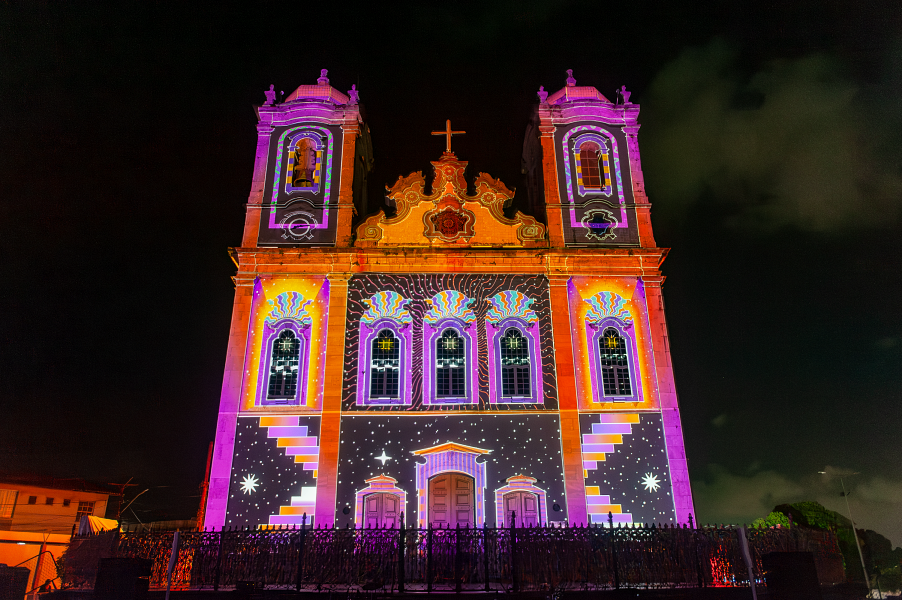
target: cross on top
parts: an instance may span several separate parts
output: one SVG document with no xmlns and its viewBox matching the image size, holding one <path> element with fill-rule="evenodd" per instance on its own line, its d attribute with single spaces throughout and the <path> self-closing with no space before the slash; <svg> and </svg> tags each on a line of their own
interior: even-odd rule
<svg viewBox="0 0 902 600">
<path fill-rule="evenodd" d="M 433 131 L 431 135 L 442 135 L 446 136 L 446 152 L 451 154 L 451 136 L 456 135 L 465 134 L 465 131 L 452 131 L 451 129 L 450 120 L 446 120 L 446 130 L 440 131 Z"/>
</svg>

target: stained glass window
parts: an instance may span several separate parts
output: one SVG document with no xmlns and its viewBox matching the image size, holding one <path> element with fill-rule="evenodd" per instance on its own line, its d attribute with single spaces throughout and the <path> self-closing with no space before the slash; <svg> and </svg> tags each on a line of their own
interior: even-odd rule
<svg viewBox="0 0 902 600">
<path fill-rule="evenodd" d="M 600 168 L 599 169 L 600 148 L 598 144 L 592 141 L 581 144 L 579 153 L 580 155 L 580 167 L 583 187 L 595 189 L 601 188 Z"/>
<path fill-rule="evenodd" d="M 388 329 L 384 329 L 373 339 L 371 353 L 370 397 L 397 398 L 399 394 L 400 348 L 400 340 Z"/>
<path fill-rule="evenodd" d="M 295 147 L 293 156 L 294 160 L 293 174 L 291 186 L 296 187 L 310 187 L 314 186 L 314 173 L 316 165 L 316 149 L 312 140 L 305 138 L 301 138 Z"/>
<path fill-rule="evenodd" d="M 501 345 L 502 397 L 530 396 L 531 392 L 530 385 L 530 367 L 528 339 L 522 335 L 518 329 L 510 328 L 505 333 L 501 340 Z"/>
<path fill-rule="evenodd" d="M 632 388 L 630 380 L 627 343 L 615 328 L 609 326 L 599 338 L 599 355 L 602 373 L 602 382 L 605 396 L 632 396 Z"/>
<path fill-rule="evenodd" d="M 281 332 L 273 342 L 271 355 L 268 391 L 268 399 L 286 398 L 294 399 L 297 391 L 300 351 L 300 341 L 292 330 L 286 329 Z"/>
<path fill-rule="evenodd" d="M 436 394 L 440 397 L 461 397 L 465 395 L 465 371 L 466 365 L 464 340 L 452 329 L 447 329 L 436 341 Z"/>
</svg>

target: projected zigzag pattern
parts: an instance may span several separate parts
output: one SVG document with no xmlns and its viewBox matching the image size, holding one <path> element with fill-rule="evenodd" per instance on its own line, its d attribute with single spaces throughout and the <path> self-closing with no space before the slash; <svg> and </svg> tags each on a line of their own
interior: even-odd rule
<svg viewBox="0 0 902 600">
<path fill-rule="evenodd" d="M 304 470 L 312 470 L 315 478 L 317 474 L 319 450 L 317 437 L 308 435 L 308 427 L 299 425 L 299 416 L 271 416 L 260 418 L 260 426 L 267 428 L 267 438 L 276 438 L 278 447 L 284 448 L 287 456 L 294 457 L 294 463 L 302 463 Z M 301 487 L 301 496 L 292 496 L 290 506 L 280 506 L 279 514 L 269 516 L 269 525 L 283 525 L 302 524 L 305 512 L 307 516 L 306 523 L 311 525 L 316 501 L 316 486 Z"/>
<path fill-rule="evenodd" d="M 623 444 L 623 436 L 632 434 L 632 424 L 639 424 L 639 414 L 600 414 L 600 423 L 592 423 L 592 434 L 583 434 L 581 447 L 583 460 L 584 477 L 588 477 L 588 471 L 598 469 L 598 462 L 606 461 L 606 453 L 614 453 L 617 445 Z M 612 503 L 609 495 L 602 495 L 599 486 L 586 486 L 586 499 L 590 522 L 597 523 L 609 523 L 608 513 L 612 513 L 614 523 L 632 523 L 632 515 L 628 513 L 623 513 L 621 505 Z"/>
</svg>

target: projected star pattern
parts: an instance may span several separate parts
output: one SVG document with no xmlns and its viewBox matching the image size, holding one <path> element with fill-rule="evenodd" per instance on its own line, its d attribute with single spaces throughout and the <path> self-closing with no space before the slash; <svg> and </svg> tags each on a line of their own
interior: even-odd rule
<svg viewBox="0 0 902 600">
<path fill-rule="evenodd" d="M 302 496 L 301 488 L 315 486 L 317 481 L 313 476 L 313 471 L 304 469 L 304 464 L 294 462 L 294 457 L 286 455 L 285 448 L 277 447 L 277 439 L 268 437 L 267 427 L 260 427 L 260 417 L 242 417 L 238 420 L 225 526 L 248 526 L 269 525 L 271 515 L 278 515 L 282 506 L 290 506 L 292 498 Z M 308 427 L 309 435 L 319 436 L 320 417 L 299 417 L 299 424 Z"/>
<path fill-rule="evenodd" d="M 412 451 L 451 441 L 491 450 L 485 459 L 487 475 L 485 494 L 485 515 L 495 515 L 494 492 L 506 484 L 506 479 L 514 475 L 528 475 L 538 479 L 535 485 L 547 491 L 548 521 L 559 522 L 566 520 L 566 510 L 560 445 L 559 422 L 557 415 L 541 414 L 493 415 L 449 415 L 395 416 L 370 414 L 361 416 L 343 416 L 341 425 L 337 493 L 336 523 L 339 527 L 354 526 L 355 493 L 366 486 L 365 479 L 385 474 L 398 480 L 397 486 L 408 493 L 405 523 L 416 523 L 417 490 L 415 476 L 415 463 L 424 461 L 412 455 Z M 560 511 L 552 510 L 555 503 L 561 507 Z M 390 458 L 382 464 L 383 455 Z"/>
<path fill-rule="evenodd" d="M 631 523 L 675 523 L 674 508 L 661 416 L 656 413 L 641 413 L 637 424 L 632 424 L 630 435 L 623 435 L 622 444 L 617 444 L 613 452 L 605 453 L 605 461 L 597 461 L 597 468 L 586 470 L 587 476 L 585 482 L 586 487 L 597 486 L 601 494 L 609 496 L 611 504 L 621 505 L 622 513 L 632 515 Z M 599 423 L 601 416 L 597 414 L 580 414 L 581 435 L 592 434 L 592 423 Z"/>
</svg>

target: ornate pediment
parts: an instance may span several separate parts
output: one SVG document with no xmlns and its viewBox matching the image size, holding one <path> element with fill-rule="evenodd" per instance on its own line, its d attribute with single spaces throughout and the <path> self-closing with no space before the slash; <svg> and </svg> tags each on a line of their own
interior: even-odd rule
<svg viewBox="0 0 902 600">
<path fill-rule="evenodd" d="M 383 211 L 366 219 L 357 229 L 357 246 L 370 247 L 401 246 L 446 246 L 535 247 L 545 245 L 545 226 L 532 217 L 518 211 L 513 219 L 506 218 L 502 210 L 511 203 L 514 193 L 501 182 L 482 172 L 474 182 L 475 194 L 468 194 L 464 172 L 468 163 L 460 160 L 451 152 L 444 152 L 440 160 L 432 162 L 435 174 L 430 195 L 425 194 L 425 180 L 421 171 L 400 178 L 393 187 L 387 189 L 387 202 L 397 210 L 391 219 Z"/>
</svg>

